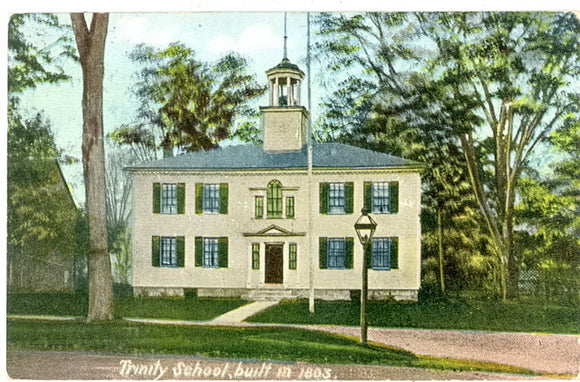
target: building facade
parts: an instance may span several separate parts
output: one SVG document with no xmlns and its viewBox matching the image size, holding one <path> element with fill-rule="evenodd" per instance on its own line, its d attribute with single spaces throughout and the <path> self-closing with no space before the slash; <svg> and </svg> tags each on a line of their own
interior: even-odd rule
<svg viewBox="0 0 580 382">
<path fill-rule="evenodd" d="M 300 103 L 300 84 L 304 74 L 286 59 L 267 72 L 270 85 L 270 105 L 263 108 L 264 147 L 249 145 L 229 146 L 206 152 L 195 152 L 134 166 L 128 169 L 134 177 L 133 252 L 133 284 L 136 294 L 155 295 L 183 295 L 186 290 L 196 290 L 199 296 L 238 296 L 250 299 L 308 297 L 312 291 L 317 299 L 350 299 L 361 286 L 363 250 L 355 235 L 354 224 L 362 211 L 370 212 L 378 224 L 373 242 L 369 249 L 369 297 L 374 299 L 391 298 L 416 300 L 420 284 L 420 217 L 421 195 L 420 166 L 416 163 L 390 155 L 336 143 L 319 144 L 306 145 L 308 112 Z"/>
</svg>

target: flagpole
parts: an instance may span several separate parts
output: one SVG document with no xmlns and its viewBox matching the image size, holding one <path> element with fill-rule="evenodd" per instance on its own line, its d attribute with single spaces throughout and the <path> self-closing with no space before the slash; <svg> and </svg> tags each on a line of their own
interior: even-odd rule
<svg viewBox="0 0 580 382">
<path fill-rule="evenodd" d="M 309 201 L 310 210 L 309 214 L 308 230 L 310 239 L 309 246 L 310 269 L 309 270 L 309 309 L 310 313 L 314 313 L 315 309 L 314 276 L 315 271 L 314 270 L 315 263 L 314 258 L 314 244 L 313 226 L 312 222 L 313 218 L 312 214 L 316 209 L 312 208 L 313 196 L 313 175 L 312 130 L 312 119 L 311 96 L 311 71 L 310 40 L 310 13 L 307 12 L 307 76 L 308 100 L 308 112 L 307 139 L 308 172 L 308 179 Z"/>
</svg>

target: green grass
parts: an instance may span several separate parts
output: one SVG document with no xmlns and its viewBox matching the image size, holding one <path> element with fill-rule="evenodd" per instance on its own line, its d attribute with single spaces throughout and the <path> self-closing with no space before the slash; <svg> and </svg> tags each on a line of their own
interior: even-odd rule
<svg viewBox="0 0 580 382">
<path fill-rule="evenodd" d="M 144 318 L 201 321 L 207 321 L 247 303 L 247 301 L 236 299 L 214 298 L 149 298 L 115 297 L 114 304 L 116 317 L 123 318 Z M 8 314 L 21 315 L 72 316 L 85 317 L 87 313 L 88 302 L 86 296 L 81 294 L 16 294 L 7 296 L 7 308 Z"/>
<path fill-rule="evenodd" d="M 445 370 L 480 371 L 526 374 L 531 374 L 529 370 L 508 366 L 426 357 L 418 357 L 409 352 L 390 347 L 371 344 L 364 347 L 351 338 L 320 332 L 286 328 L 262 328 L 258 327 L 244 328 L 198 326 L 158 325 L 120 321 L 87 324 L 81 321 L 57 321 L 8 319 L 7 324 L 7 351 L 83 351 L 116 354 L 163 354 L 200 355 L 211 357 L 263 360 L 296 361 L 330 364 L 373 364 L 394 366 L 417 367 Z"/>
<path fill-rule="evenodd" d="M 371 302 L 368 307 L 369 325 L 375 327 L 442 329 L 475 330 L 493 331 L 557 333 L 576 334 L 580 333 L 580 307 L 572 307 L 536 304 L 510 303 L 468 300 L 456 300 L 437 304 Z M 359 304 L 348 302 L 332 302 L 316 301 L 314 315 L 309 314 L 308 302 L 299 300 L 284 302 L 248 319 L 251 322 L 297 324 L 321 324 L 355 326 L 360 324 Z"/>
</svg>

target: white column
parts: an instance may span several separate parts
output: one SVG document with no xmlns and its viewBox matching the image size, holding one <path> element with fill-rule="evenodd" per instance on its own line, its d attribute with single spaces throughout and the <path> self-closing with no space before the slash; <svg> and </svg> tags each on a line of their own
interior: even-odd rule
<svg viewBox="0 0 580 382">
<path fill-rule="evenodd" d="M 291 84 L 291 78 L 289 77 L 287 77 L 287 96 L 288 100 L 287 104 L 288 106 L 292 106 L 294 105 L 293 98 L 293 90 Z"/>
<path fill-rule="evenodd" d="M 273 106 L 279 106 L 279 84 L 278 77 L 276 77 L 275 80 L 274 95 L 274 99 Z"/>
</svg>

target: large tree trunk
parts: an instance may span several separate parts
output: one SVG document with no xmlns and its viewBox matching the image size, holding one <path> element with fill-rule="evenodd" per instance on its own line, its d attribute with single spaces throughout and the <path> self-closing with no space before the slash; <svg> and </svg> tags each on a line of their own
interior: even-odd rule
<svg viewBox="0 0 580 382">
<path fill-rule="evenodd" d="M 93 14 L 90 28 L 88 30 L 84 14 L 74 13 L 71 17 L 83 74 L 83 98 L 82 102 L 83 116 L 83 141 L 82 146 L 84 175 L 86 191 L 86 199 L 89 221 L 89 242 L 90 246 L 89 263 L 89 306 L 87 320 L 92 321 L 113 320 L 112 280 L 110 259 L 108 252 L 106 219 L 105 164 L 102 104 L 103 94 L 104 60 L 104 52 L 108 23 L 108 14 Z"/>
</svg>

